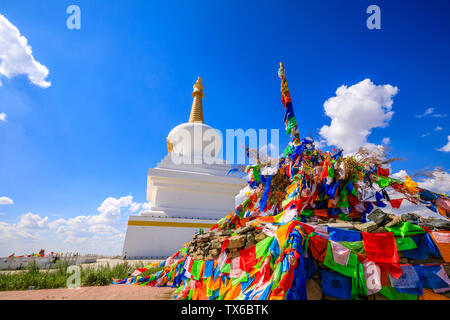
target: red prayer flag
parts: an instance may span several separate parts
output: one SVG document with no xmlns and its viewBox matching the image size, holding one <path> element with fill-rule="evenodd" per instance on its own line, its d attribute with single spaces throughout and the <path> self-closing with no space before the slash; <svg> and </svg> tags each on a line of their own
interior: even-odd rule
<svg viewBox="0 0 450 320">
<path fill-rule="evenodd" d="M 364 247 L 369 261 L 373 261 L 379 263 L 398 263 L 398 254 L 395 240 L 393 232 L 379 233 L 371 233 L 361 232 L 362 234 Z"/>
<path fill-rule="evenodd" d="M 223 243 L 222 247 L 221 252 L 224 252 L 226 248 L 227 248 L 231 237 L 228 237 L 228 239 L 227 237 Z"/>
<path fill-rule="evenodd" d="M 380 167 L 377 167 L 377 174 L 381 176 L 388 177 L 389 177 L 389 169 L 385 169 Z"/>
<path fill-rule="evenodd" d="M 186 262 L 185 267 L 185 268 L 189 273 L 192 270 L 193 262 L 194 261 L 189 255 L 186 259 L 185 264 Z"/>
<path fill-rule="evenodd" d="M 400 208 L 401 204 L 403 200 L 403 198 L 399 198 L 401 199 L 392 199 L 391 198 L 390 203 L 392 207 L 397 209 Z"/>
<path fill-rule="evenodd" d="M 240 250 L 240 258 L 241 256 L 240 265 L 241 269 L 245 271 L 249 271 L 252 267 L 256 265 L 256 245 L 253 245 L 245 249 Z"/>
<path fill-rule="evenodd" d="M 320 236 L 314 235 L 309 238 L 308 242 L 308 246 L 314 259 L 318 260 L 322 262 L 324 261 L 324 260 L 328 245 L 328 240 Z"/>
<path fill-rule="evenodd" d="M 393 276 L 393 277 L 398 278 L 402 275 L 402 270 L 401 266 L 397 263 L 386 263 L 388 264 L 381 263 L 377 263 L 378 266 L 385 270 Z"/>
</svg>

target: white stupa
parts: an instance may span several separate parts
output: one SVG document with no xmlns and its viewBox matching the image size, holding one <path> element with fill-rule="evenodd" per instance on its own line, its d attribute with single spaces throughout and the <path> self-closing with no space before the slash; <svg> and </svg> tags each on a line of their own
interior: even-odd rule
<svg viewBox="0 0 450 320">
<path fill-rule="evenodd" d="M 201 229 L 207 230 L 213 226 L 217 221 L 231 212 L 235 205 L 234 199 L 244 185 L 243 179 L 227 176 L 230 167 L 224 160 L 217 158 L 222 146 L 222 134 L 204 123 L 202 101 L 204 97 L 202 80 L 200 76 L 194 86 L 192 107 L 189 121 L 174 128 L 167 137 L 168 153 L 155 168 L 150 168 L 148 172 L 147 193 L 147 199 L 151 205 L 149 210 L 137 216 L 130 216 L 127 228 L 123 251 L 124 259 L 165 258 L 176 252 L 185 243 L 190 241 L 193 234 Z"/>
</svg>

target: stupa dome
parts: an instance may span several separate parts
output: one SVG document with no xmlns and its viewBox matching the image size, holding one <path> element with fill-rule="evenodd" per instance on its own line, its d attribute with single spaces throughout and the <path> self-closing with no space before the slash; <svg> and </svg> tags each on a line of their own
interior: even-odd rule
<svg viewBox="0 0 450 320">
<path fill-rule="evenodd" d="M 222 134 L 218 131 L 206 124 L 204 124 L 202 100 L 204 97 L 202 79 L 199 75 L 198 81 L 193 86 L 194 90 L 192 94 L 193 100 L 189 121 L 189 122 L 181 124 L 171 130 L 167 138 L 169 152 L 177 153 L 186 156 L 194 155 L 198 157 L 202 156 L 211 157 L 216 157 L 220 151 L 222 146 Z"/>
</svg>

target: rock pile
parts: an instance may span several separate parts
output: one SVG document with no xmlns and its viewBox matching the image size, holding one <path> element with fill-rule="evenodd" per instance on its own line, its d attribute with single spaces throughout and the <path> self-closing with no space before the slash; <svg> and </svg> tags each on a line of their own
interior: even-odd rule
<svg viewBox="0 0 450 320">
<path fill-rule="evenodd" d="M 188 247 L 187 252 L 194 260 L 208 260 L 217 259 L 221 252 L 224 241 L 229 237 L 229 242 L 226 249 L 227 256 L 230 258 L 234 258 L 239 257 L 239 250 L 244 249 L 253 245 L 267 237 L 262 231 L 261 229 L 257 229 L 253 226 L 250 225 L 237 229 L 233 233 L 231 230 L 227 230 L 215 232 L 209 232 L 202 234 L 197 234 L 192 237 L 192 241 Z"/>
</svg>

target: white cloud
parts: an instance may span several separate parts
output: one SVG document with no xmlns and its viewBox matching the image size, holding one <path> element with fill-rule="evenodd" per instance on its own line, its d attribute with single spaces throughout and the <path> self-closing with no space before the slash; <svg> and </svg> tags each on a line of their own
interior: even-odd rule
<svg viewBox="0 0 450 320">
<path fill-rule="evenodd" d="M 151 204 L 150 202 L 146 202 L 142 204 L 142 210 L 139 212 L 141 213 L 151 210 Z"/>
<path fill-rule="evenodd" d="M 19 224 L 16 226 L 20 229 L 28 229 L 32 230 L 43 229 L 47 229 L 49 228 L 48 221 L 48 217 L 42 218 L 38 215 L 32 213 L 22 214 Z"/>
<path fill-rule="evenodd" d="M 382 139 L 382 141 L 383 145 L 387 145 L 391 143 L 391 141 L 389 137 L 386 137 Z"/>
<path fill-rule="evenodd" d="M 25 37 L 21 35 L 19 30 L 4 16 L 0 14 L 0 74 L 8 78 L 11 78 L 18 75 L 27 75 L 29 80 L 34 84 L 42 88 L 47 88 L 52 84 L 45 80 L 50 71 L 46 67 L 35 60 L 32 54 L 32 49 Z"/>
<path fill-rule="evenodd" d="M 1 197 L 0 198 L 0 205 L 10 205 L 14 204 L 13 200 L 12 199 L 8 197 L 3 196 Z"/>
<path fill-rule="evenodd" d="M 438 126 L 433 130 L 438 131 L 444 130 L 443 129 L 443 128 L 439 126 Z"/>
<path fill-rule="evenodd" d="M 407 213 L 414 213 L 419 215 L 423 217 L 432 217 L 441 219 L 445 218 L 439 214 L 432 211 L 425 206 L 419 205 L 414 204 L 409 201 L 404 199 L 401 204 L 400 208 L 393 208 L 389 205 L 381 210 L 383 211 L 400 216 Z M 402 196 L 401 194 L 394 192 L 389 192 L 389 196 L 393 199 L 401 198 Z"/>
<path fill-rule="evenodd" d="M 434 108 L 427 108 L 425 112 L 424 113 L 420 115 L 416 115 L 415 117 L 420 118 L 424 117 L 433 113 L 434 112 Z"/>
<path fill-rule="evenodd" d="M 442 148 L 436 150 L 443 152 L 450 152 L 450 134 L 447 138 L 448 140 L 447 144 L 442 147 Z"/>
<path fill-rule="evenodd" d="M 366 79 L 350 87 L 344 85 L 338 88 L 336 92 L 336 96 L 328 99 L 324 104 L 325 114 L 332 119 L 330 126 L 324 125 L 320 130 L 320 135 L 325 138 L 328 145 L 334 145 L 343 148 L 346 153 L 352 153 L 358 150 L 360 146 L 367 145 L 367 137 L 370 135 L 373 128 L 382 128 L 387 126 L 393 115 L 392 106 L 393 102 L 392 98 L 398 93 L 398 88 L 390 85 L 375 85 L 370 79 Z"/>
<path fill-rule="evenodd" d="M 431 117 L 440 118 L 446 117 L 449 115 L 445 114 L 442 114 L 434 113 L 435 109 L 433 108 L 427 108 L 423 114 L 419 115 L 415 115 L 415 117 L 420 118 L 426 117 L 426 116 L 430 115 Z"/>
<path fill-rule="evenodd" d="M 435 192 L 447 194 L 450 192 L 450 174 L 447 172 L 439 170 L 432 171 L 431 177 L 421 178 L 417 179 L 413 178 L 414 181 L 418 183 L 419 187 Z M 382 210 L 397 215 L 401 215 L 407 213 L 415 213 L 427 217 L 433 217 L 443 219 L 443 216 L 430 210 L 426 206 L 414 204 L 405 199 L 403 199 L 400 209 L 391 208 L 389 205 Z M 408 174 L 405 170 L 401 170 L 391 175 L 394 178 L 403 181 Z M 403 194 L 399 193 L 388 187 L 388 193 L 392 200 L 393 199 L 403 198 Z"/>
<path fill-rule="evenodd" d="M 48 244 L 47 248 L 54 251 L 91 252 L 102 254 L 120 254 L 121 252 L 125 235 L 126 221 L 128 214 L 136 212 L 140 209 L 144 210 L 150 207 L 150 203 L 134 203 L 132 195 L 118 198 L 110 197 L 104 200 L 101 205 L 97 208 L 98 214 L 90 215 L 81 215 L 71 218 L 65 219 L 61 218 L 51 221 L 46 217 L 43 218 L 36 214 L 31 213 L 23 214 L 18 223 L 11 223 L 0 222 L 0 251 L 2 248 L 2 243 L 7 245 L 3 250 L 8 251 L 18 251 L 17 248 L 26 248 L 22 250 L 27 251 L 32 241 L 34 245 L 41 245 Z"/>
<path fill-rule="evenodd" d="M 433 114 L 430 116 L 437 118 L 441 118 L 448 117 L 448 115 L 446 114 Z"/>
<path fill-rule="evenodd" d="M 41 239 L 39 231 L 45 230 L 49 228 L 48 221 L 48 217 L 42 218 L 38 215 L 28 213 L 22 215 L 18 223 L 16 224 L 11 224 L 3 222 L 0 222 L 0 242 L 5 242 L 10 244 L 14 241 L 36 241 Z"/>
<path fill-rule="evenodd" d="M 420 188 L 423 188 L 434 192 L 447 194 L 450 193 L 450 173 L 442 170 L 435 170 L 431 172 L 431 176 L 429 177 L 415 179 L 413 178 L 414 181 L 417 182 Z M 405 170 L 401 170 L 391 175 L 392 179 L 393 178 L 403 181 L 408 174 Z"/>
<path fill-rule="evenodd" d="M 136 212 L 141 208 L 142 204 L 140 203 L 134 203 L 130 204 L 130 207 L 128 211 L 131 213 L 135 213 Z"/>
<path fill-rule="evenodd" d="M 7 121 L 6 117 L 7 119 L 7 114 L 5 113 L 0 113 L 0 121 L 4 122 L 8 122 Z"/>
<path fill-rule="evenodd" d="M 402 180 L 408 175 L 406 171 L 404 170 L 400 170 L 400 171 L 391 175 L 390 176 L 395 179 L 400 180 Z"/>
<path fill-rule="evenodd" d="M 432 177 L 424 179 L 418 181 L 420 187 L 425 189 L 439 193 L 449 194 L 450 192 L 450 175 L 448 172 L 444 171 L 433 171 L 432 176 Z"/>
</svg>

